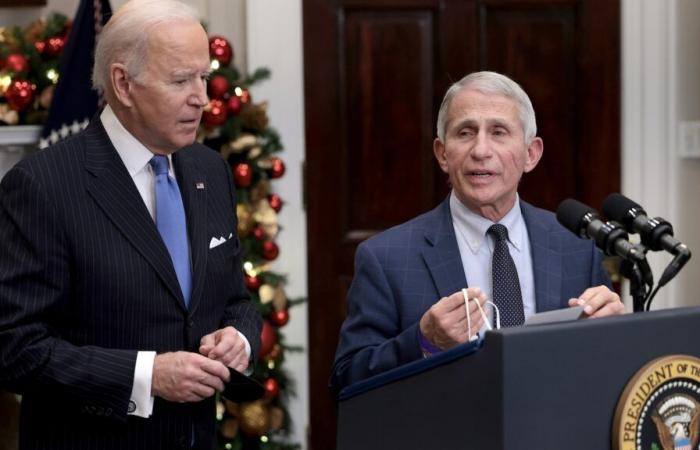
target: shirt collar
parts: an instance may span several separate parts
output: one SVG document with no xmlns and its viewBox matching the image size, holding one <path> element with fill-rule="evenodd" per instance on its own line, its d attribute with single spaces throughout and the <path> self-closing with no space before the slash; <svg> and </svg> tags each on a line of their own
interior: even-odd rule
<svg viewBox="0 0 700 450">
<path fill-rule="evenodd" d="M 106 105 L 100 116 L 101 121 L 109 138 L 126 167 L 130 175 L 133 177 L 147 167 L 154 154 L 149 150 L 125 128 L 109 105 Z M 170 171 L 172 174 L 172 155 L 167 155 L 169 163 Z"/>
<path fill-rule="evenodd" d="M 471 251 L 475 254 L 479 251 L 480 246 L 487 241 L 486 236 L 488 228 L 495 223 L 475 213 L 460 202 L 453 190 L 450 195 L 450 209 L 453 221 L 464 238 Z M 520 252 L 524 239 L 526 239 L 524 222 L 520 206 L 519 197 L 516 193 L 516 200 L 514 205 L 502 219 L 498 222 L 507 228 L 510 243 Z"/>
</svg>

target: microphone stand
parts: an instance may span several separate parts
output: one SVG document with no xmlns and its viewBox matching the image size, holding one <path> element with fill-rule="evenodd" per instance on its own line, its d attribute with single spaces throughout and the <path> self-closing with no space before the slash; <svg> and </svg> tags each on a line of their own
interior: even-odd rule
<svg viewBox="0 0 700 450">
<path fill-rule="evenodd" d="M 637 263 L 631 261 L 627 259 L 622 259 L 620 266 L 620 274 L 630 280 L 630 294 L 633 299 L 633 312 L 640 312 L 644 311 L 644 305 L 647 294 L 646 285 L 644 282 L 644 276 Z"/>
</svg>

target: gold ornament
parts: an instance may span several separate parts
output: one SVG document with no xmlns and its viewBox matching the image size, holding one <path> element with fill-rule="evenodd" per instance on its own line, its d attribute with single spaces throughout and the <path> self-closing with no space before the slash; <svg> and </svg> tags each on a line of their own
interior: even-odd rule
<svg viewBox="0 0 700 450">
<path fill-rule="evenodd" d="M 259 288 L 258 293 L 259 297 L 262 304 L 266 304 L 272 301 L 275 296 L 276 292 L 275 288 L 267 284 L 264 284 Z"/>
<path fill-rule="evenodd" d="M 272 223 L 270 224 L 261 224 L 261 227 L 263 230 L 267 239 L 271 240 L 275 238 L 279 231 L 279 227 L 278 227 L 277 223 Z"/>
<path fill-rule="evenodd" d="M 272 168 L 272 159 L 270 158 L 262 158 L 264 159 L 260 159 L 257 163 L 258 167 L 264 170 L 268 170 Z"/>
<path fill-rule="evenodd" d="M 247 149 L 256 145 L 257 143 L 257 138 L 255 135 L 248 133 L 244 133 L 238 138 L 223 145 L 220 151 L 224 159 L 228 159 L 229 156 L 234 153 L 240 153 Z"/>
<path fill-rule="evenodd" d="M 250 193 L 251 203 L 256 204 L 262 201 L 267 201 L 267 197 L 270 191 L 270 183 L 266 180 L 262 180 L 250 189 Z"/>
<path fill-rule="evenodd" d="M 260 436 L 264 434 L 268 431 L 270 423 L 270 417 L 268 409 L 262 400 L 258 400 L 254 402 L 241 404 L 240 411 L 240 430 L 247 435 Z"/>
<path fill-rule="evenodd" d="M 14 125 L 18 123 L 19 119 L 18 113 L 10 108 L 8 104 L 2 103 L 0 106 L 0 121 L 4 122 L 8 125 Z"/>
<path fill-rule="evenodd" d="M 273 306 L 276 311 L 282 311 L 287 309 L 288 300 L 285 292 L 282 285 L 278 285 L 274 292 L 274 296 L 272 302 L 273 302 Z"/>
<path fill-rule="evenodd" d="M 254 146 L 249 150 L 248 155 L 248 159 L 254 159 L 258 157 L 262 154 L 262 148 L 259 146 Z"/>
<path fill-rule="evenodd" d="M 238 231 L 239 237 L 245 237 L 251 232 L 255 225 L 255 221 L 249 205 L 240 203 L 236 207 L 237 216 L 238 220 Z"/>
<path fill-rule="evenodd" d="M 253 216 L 256 222 L 263 224 L 277 223 L 277 214 L 273 208 L 269 204 L 268 200 L 264 198 L 255 203 Z"/>
<path fill-rule="evenodd" d="M 270 409 L 270 431 L 276 431 L 282 428 L 284 421 L 284 411 L 280 408 L 276 406 L 272 406 Z"/>
<path fill-rule="evenodd" d="M 234 439 L 238 433 L 239 425 L 238 420 L 232 417 L 229 417 L 223 421 L 220 427 L 220 432 L 222 436 L 228 439 Z"/>
<path fill-rule="evenodd" d="M 26 41 L 32 43 L 39 41 L 44 34 L 46 27 L 47 23 L 45 18 L 41 18 L 31 23 L 24 31 L 24 36 Z"/>
<path fill-rule="evenodd" d="M 239 116 L 244 127 L 252 129 L 262 130 L 268 127 L 269 121 L 267 113 L 268 102 L 264 102 L 257 104 L 251 104 L 241 110 Z"/>
</svg>

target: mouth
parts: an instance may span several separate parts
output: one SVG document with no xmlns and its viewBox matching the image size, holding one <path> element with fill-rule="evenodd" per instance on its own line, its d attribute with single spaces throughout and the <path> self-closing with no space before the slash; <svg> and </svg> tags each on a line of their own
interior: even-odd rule
<svg viewBox="0 0 700 450">
<path fill-rule="evenodd" d="M 486 178 L 490 177 L 494 175 L 494 172 L 489 171 L 485 170 L 476 170 L 467 172 L 468 177 L 482 178 Z"/>
</svg>

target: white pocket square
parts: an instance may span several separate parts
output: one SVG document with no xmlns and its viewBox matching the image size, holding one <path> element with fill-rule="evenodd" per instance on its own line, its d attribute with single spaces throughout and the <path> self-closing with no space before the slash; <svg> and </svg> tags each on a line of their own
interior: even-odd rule
<svg viewBox="0 0 700 450">
<path fill-rule="evenodd" d="M 214 237 L 212 237 L 209 245 L 209 249 L 212 249 L 222 244 L 227 241 L 227 239 L 223 237 L 218 238 Z"/>
</svg>

